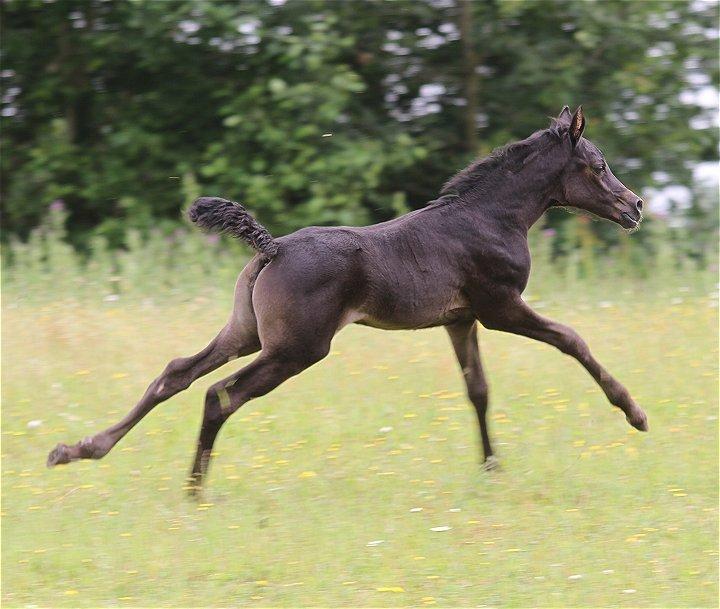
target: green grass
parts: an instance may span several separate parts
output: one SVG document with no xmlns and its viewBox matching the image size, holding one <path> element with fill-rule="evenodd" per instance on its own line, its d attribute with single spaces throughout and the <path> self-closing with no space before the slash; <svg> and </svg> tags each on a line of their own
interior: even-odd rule
<svg viewBox="0 0 720 609">
<path fill-rule="evenodd" d="M 519 337 L 481 331 L 481 342 L 491 389 L 491 429 L 503 470 L 490 474 L 479 471 L 476 424 L 443 330 L 392 333 L 352 327 L 341 332 L 328 359 L 240 410 L 223 429 L 203 504 L 190 502 L 181 491 L 195 445 L 205 386 L 237 369 L 237 360 L 156 409 L 106 459 L 45 470 L 46 453 L 59 441 L 75 441 L 120 419 L 170 358 L 199 350 L 225 320 L 227 309 L 201 299 L 180 304 L 14 305 L 6 299 L 3 322 L 2 431 L 2 599 L 5 606 L 418 606 L 551 606 L 716 607 L 718 600 L 718 456 L 717 299 L 681 293 L 674 299 L 649 295 L 616 303 L 582 304 L 578 295 L 563 296 L 564 308 L 548 305 L 541 311 L 574 325 L 589 342 L 599 360 L 618 376 L 649 414 L 650 434 L 635 433 L 576 363 L 551 348 Z"/>
</svg>

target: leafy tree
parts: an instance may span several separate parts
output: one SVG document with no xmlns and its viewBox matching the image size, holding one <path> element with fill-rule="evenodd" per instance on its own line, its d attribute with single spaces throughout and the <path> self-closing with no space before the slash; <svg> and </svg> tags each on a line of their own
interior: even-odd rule
<svg viewBox="0 0 720 609">
<path fill-rule="evenodd" d="M 164 0 L 8 0 L 2 4 L 2 150 L 0 188 L 4 233 L 28 234 L 53 200 L 62 199 L 70 213 L 71 238 L 78 244 L 99 233 L 118 246 L 128 228 L 174 227 L 187 200 L 200 192 L 242 199 L 275 231 L 284 232 L 309 224 L 370 222 L 385 219 L 434 198 L 444 180 L 473 157 L 539 128 L 565 104 L 583 104 L 589 119 L 588 134 L 604 148 L 617 173 L 634 189 L 664 183 L 688 183 L 692 164 L 717 157 L 716 115 L 698 103 L 698 92 L 718 84 L 717 3 L 700 0 L 593 1 L 557 0 L 500 1 L 433 0 L 297 1 Z M 602 241 L 617 239 L 616 232 L 594 227 Z M 717 214 L 717 205 L 702 204 L 693 213 Z"/>
<path fill-rule="evenodd" d="M 385 169 L 402 170 L 423 156 L 423 149 L 413 145 L 413 140 L 398 127 L 365 112 L 363 100 L 367 86 L 348 60 L 355 40 L 351 35 L 343 35 L 330 3 L 322 2 L 290 3 L 272 12 L 256 15 L 247 28 L 257 40 L 257 51 L 247 58 L 242 81 L 226 83 L 226 90 L 216 92 L 224 101 L 220 109 L 224 128 L 219 138 L 207 147 L 200 173 L 205 180 L 220 192 L 247 199 L 254 208 L 264 210 L 263 218 L 281 230 L 291 230 L 303 225 L 370 222 L 382 212 L 393 214 L 404 209 L 404 193 L 401 184 L 393 188 L 382 182 Z"/>
</svg>

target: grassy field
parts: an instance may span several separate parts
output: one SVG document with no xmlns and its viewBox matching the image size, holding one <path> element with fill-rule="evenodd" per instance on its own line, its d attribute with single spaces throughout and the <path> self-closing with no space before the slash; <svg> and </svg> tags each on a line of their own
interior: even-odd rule
<svg viewBox="0 0 720 609">
<path fill-rule="evenodd" d="M 170 358 L 198 351 L 225 321 L 226 307 L 199 299 L 177 304 L 15 305 L 7 298 L 3 317 L 2 426 L 2 599 L 4 606 L 86 607 L 91 606 L 513 606 L 716 607 L 718 602 L 718 456 L 717 299 L 678 292 L 674 297 L 625 298 L 622 302 L 583 303 L 579 295 L 569 295 L 562 310 L 547 303 L 540 311 L 576 326 L 600 360 L 624 382 L 649 415 L 650 434 L 634 432 L 576 363 L 550 348 L 521 338 L 482 330 L 481 341 L 491 388 L 491 426 L 503 470 L 489 474 L 479 471 L 476 423 L 443 330 L 392 333 L 352 327 L 340 333 L 329 358 L 238 412 L 223 430 L 203 503 L 188 501 L 182 490 L 198 431 L 204 387 L 238 368 L 235 361 L 155 410 L 106 459 L 46 470 L 45 456 L 58 441 L 75 441 L 120 419 Z"/>
</svg>

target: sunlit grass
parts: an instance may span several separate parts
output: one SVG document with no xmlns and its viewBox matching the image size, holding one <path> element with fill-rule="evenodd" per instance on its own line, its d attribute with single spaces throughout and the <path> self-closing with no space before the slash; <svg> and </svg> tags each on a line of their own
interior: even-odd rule
<svg viewBox="0 0 720 609">
<path fill-rule="evenodd" d="M 517 337 L 482 331 L 481 342 L 491 388 L 491 427 L 503 470 L 490 474 L 480 472 L 476 427 L 448 341 L 442 330 L 391 334 L 352 326 L 336 337 L 330 357 L 276 391 L 243 407 L 223 429 L 205 497 L 199 502 L 188 501 L 182 490 L 198 431 L 204 387 L 237 369 L 237 360 L 155 410 L 104 460 L 45 470 L 46 453 L 59 441 L 73 442 L 120 419 L 170 358 L 200 350 L 226 319 L 227 309 L 202 300 L 171 306 L 123 304 L 23 306 L 4 309 L 2 400 L 2 600 L 6 606 L 304 606 L 717 606 L 718 520 L 717 301 L 704 295 L 680 296 L 584 304 L 570 294 L 562 311 L 551 305 L 541 311 L 574 325 L 647 411 L 652 432 L 643 435 L 632 430 L 577 364 L 549 347 Z"/>
</svg>

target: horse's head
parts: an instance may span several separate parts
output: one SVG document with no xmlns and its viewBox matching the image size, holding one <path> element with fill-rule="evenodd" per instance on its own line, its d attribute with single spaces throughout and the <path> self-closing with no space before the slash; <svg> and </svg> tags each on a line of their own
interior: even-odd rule
<svg viewBox="0 0 720 609">
<path fill-rule="evenodd" d="M 556 195 L 557 204 L 585 210 L 602 218 L 610 220 L 627 229 L 636 229 L 642 219 L 643 200 L 619 181 L 609 168 L 601 151 L 592 143 L 583 137 L 585 126 L 585 117 L 580 106 L 572 116 L 566 105 L 557 119 L 556 127 L 565 145 L 572 147 L 572 155 L 562 171 Z"/>
</svg>

